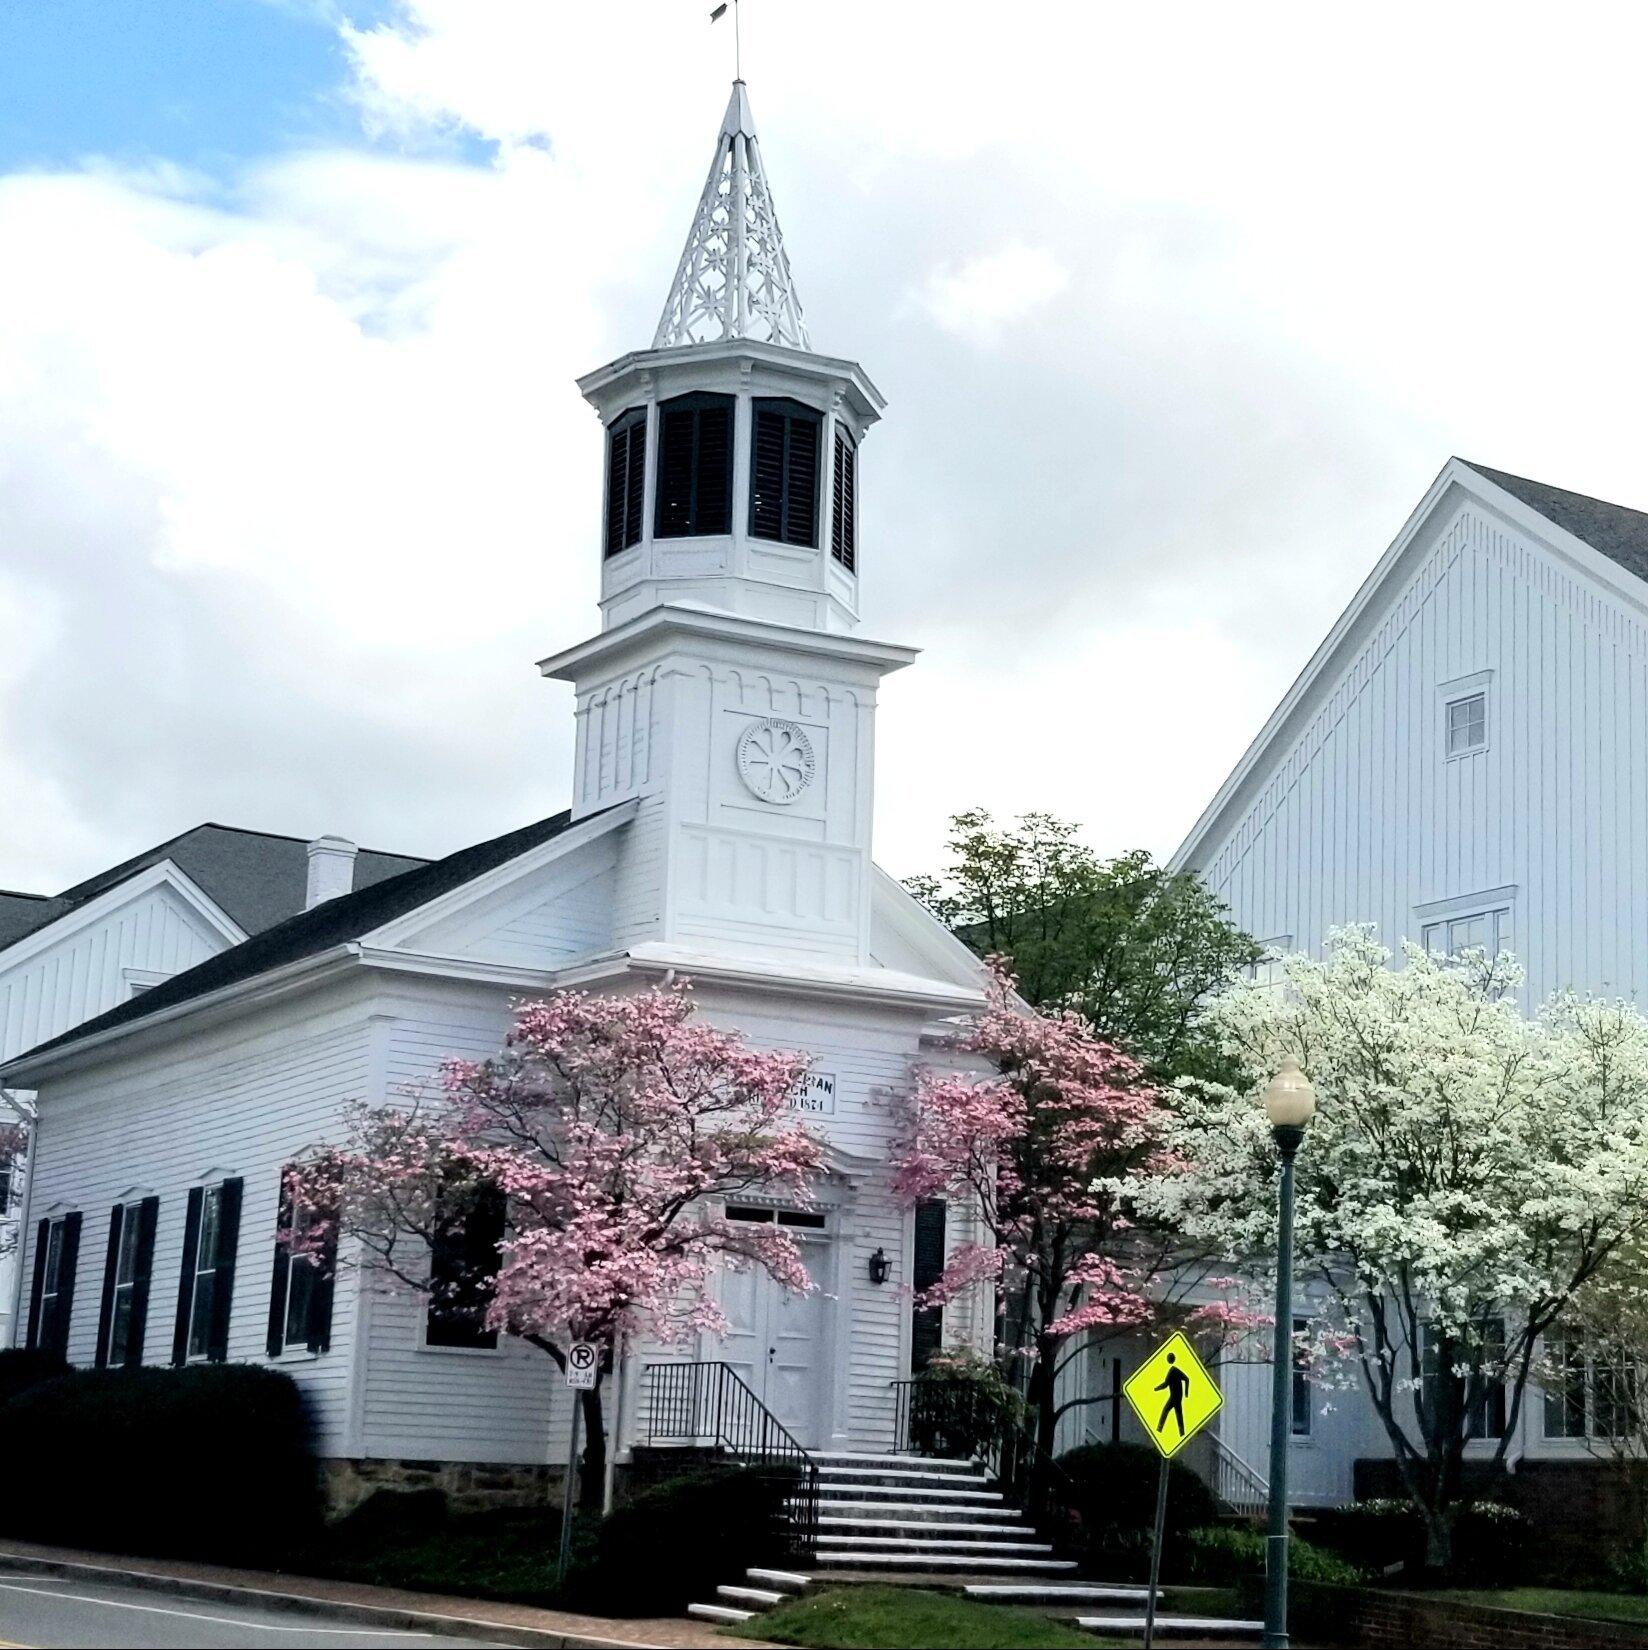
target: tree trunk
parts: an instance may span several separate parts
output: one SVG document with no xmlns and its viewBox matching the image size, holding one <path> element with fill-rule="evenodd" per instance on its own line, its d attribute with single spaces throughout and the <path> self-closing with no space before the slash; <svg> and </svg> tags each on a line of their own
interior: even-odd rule
<svg viewBox="0 0 1648 1650">
<path fill-rule="evenodd" d="M 1449 1512 L 1439 1512 L 1430 1506 L 1421 1506 L 1420 1511 L 1424 1521 L 1426 1538 L 1424 1566 L 1427 1573 L 1435 1575 L 1448 1571 L 1452 1562 L 1452 1518 Z"/>
<path fill-rule="evenodd" d="M 604 1425 L 601 1389 L 599 1383 L 595 1389 L 578 1393 L 582 1409 L 582 1464 L 577 1505 L 579 1510 L 599 1512 L 603 1504 L 605 1468 L 608 1444 Z"/>
</svg>

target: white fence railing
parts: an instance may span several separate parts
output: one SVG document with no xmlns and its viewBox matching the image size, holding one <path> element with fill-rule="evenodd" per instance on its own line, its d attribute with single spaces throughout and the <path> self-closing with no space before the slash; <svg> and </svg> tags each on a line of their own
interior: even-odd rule
<svg viewBox="0 0 1648 1650">
<path fill-rule="evenodd" d="M 1229 1511 L 1243 1515 L 1262 1514 L 1268 1508 L 1269 1494 L 1268 1480 L 1215 1434 L 1210 1434 L 1214 1469 L 1213 1491 L 1219 1502 Z"/>
</svg>

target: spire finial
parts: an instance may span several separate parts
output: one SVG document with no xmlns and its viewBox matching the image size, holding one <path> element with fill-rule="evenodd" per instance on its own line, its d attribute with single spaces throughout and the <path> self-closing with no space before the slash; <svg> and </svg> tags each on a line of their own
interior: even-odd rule
<svg viewBox="0 0 1648 1650">
<path fill-rule="evenodd" d="M 745 338 L 806 350 L 812 348 L 794 287 L 763 164 L 745 83 L 735 79 L 706 182 L 654 341 L 654 349 Z"/>
<path fill-rule="evenodd" d="M 730 0 L 734 18 L 735 56 L 735 81 L 742 81 L 741 60 L 741 34 L 739 10 L 739 0 Z M 711 12 L 712 25 L 728 12 L 728 0 L 723 0 Z"/>
</svg>

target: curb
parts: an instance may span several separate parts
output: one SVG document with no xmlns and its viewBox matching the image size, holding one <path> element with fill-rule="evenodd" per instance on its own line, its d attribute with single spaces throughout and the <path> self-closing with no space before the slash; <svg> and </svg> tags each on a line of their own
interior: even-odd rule
<svg viewBox="0 0 1648 1650">
<path fill-rule="evenodd" d="M 487 1619 L 328 1599 L 310 1595 L 176 1576 L 162 1572 L 20 1555 L 0 1548 L 0 1566 L 14 1566 L 28 1573 L 69 1578 L 112 1580 L 138 1589 L 171 1591 L 197 1599 L 235 1604 L 256 1604 L 277 1610 L 338 1616 L 366 1625 L 446 1636 L 474 1636 L 505 1645 L 561 1650 L 657 1650 L 641 1640 L 621 1639 L 506 1624 Z"/>
</svg>

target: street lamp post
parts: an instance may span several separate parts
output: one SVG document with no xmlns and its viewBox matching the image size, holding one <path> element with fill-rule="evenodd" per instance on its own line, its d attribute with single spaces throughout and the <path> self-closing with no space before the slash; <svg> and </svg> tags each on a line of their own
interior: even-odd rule
<svg viewBox="0 0 1648 1650">
<path fill-rule="evenodd" d="M 1293 1165 L 1307 1126 L 1315 1111 L 1315 1093 L 1295 1058 L 1286 1056 L 1266 1089 L 1263 1100 L 1281 1161 L 1274 1340 L 1273 1401 L 1270 1456 L 1268 1537 L 1266 1547 L 1265 1624 L 1263 1643 L 1267 1650 L 1285 1650 L 1289 1643 L 1287 1622 L 1288 1552 L 1288 1455 L 1291 1426 L 1292 1329 Z"/>
</svg>

